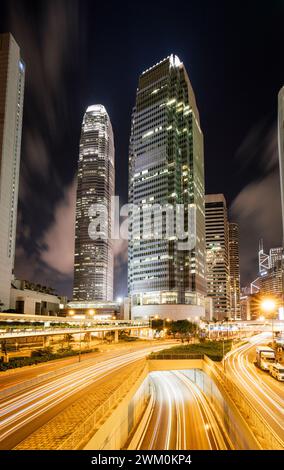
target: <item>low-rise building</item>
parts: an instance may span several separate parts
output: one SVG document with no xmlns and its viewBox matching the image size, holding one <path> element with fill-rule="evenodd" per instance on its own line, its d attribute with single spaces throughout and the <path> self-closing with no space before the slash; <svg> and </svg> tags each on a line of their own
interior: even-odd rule
<svg viewBox="0 0 284 470">
<path fill-rule="evenodd" d="M 60 297 L 55 294 L 53 289 L 48 287 L 21 280 L 13 280 L 12 282 L 10 294 L 10 310 L 13 310 L 17 313 L 33 315 L 58 315 L 62 301 Z"/>
</svg>

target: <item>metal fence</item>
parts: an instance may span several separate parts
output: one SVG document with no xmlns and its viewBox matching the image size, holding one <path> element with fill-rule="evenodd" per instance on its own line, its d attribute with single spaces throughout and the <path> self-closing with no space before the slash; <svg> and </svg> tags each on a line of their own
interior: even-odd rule
<svg viewBox="0 0 284 470">
<path fill-rule="evenodd" d="M 189 354 L 184 353 L 178 354 L 180 353 L 166 353 L 158 354 L 160 353 L 156 354 L 151 354 L 146 358 L 149 360 L 177 360 L 196 359 L 203 359 L 204 355 L 203 354 L 193 353 L 187 353 Z"/>
</svg>

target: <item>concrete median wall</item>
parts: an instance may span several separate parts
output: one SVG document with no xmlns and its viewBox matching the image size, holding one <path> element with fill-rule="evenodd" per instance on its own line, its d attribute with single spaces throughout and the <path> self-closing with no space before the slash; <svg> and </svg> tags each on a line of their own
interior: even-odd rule
<svg viewBox="0 0 284 470">
<path fill-rule="evenodd" d="M 85 450 L 114 450 L 123 448 L 127 441 L 131 433 L 138 424 L 146 408 L 150 398 L 150 387 L 148 373 L 148 365 L 146 364 L 143 371 L 133 385 L 129 389 L 118 405 L 107 415 L 104 417 L 104 421 L 97 428 L 88 442 L 81 446 L 79 446 Z"/>
<path fill-rule="evenodd" d="M 209 374 L 200 369 L 184 371 L 187 376 L 202 390 L 215 414 L 220 426 L 228 437 L 233 446 L 234 449 L 241 450 L 259 450 L 260 447 L 246 423 L 233 402 L 227 395 L 223 389 L 222 392 L 212 377 L 210 377 L 210 370 Z"/>
</svg>

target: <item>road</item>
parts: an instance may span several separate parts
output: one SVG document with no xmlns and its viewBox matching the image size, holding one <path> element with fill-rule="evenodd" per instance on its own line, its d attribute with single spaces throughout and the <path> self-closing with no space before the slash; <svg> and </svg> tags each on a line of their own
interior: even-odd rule
<svg viewBox="0 0 284 470">
<path fill-rule="evenodd" d="M 95 358 L 83 361 L 78 369 L 73 370 L 73 368 L 59 376 L 51 378 L 39 384 L 27 386 L 27 388 L 0 400 L 0 449 L 11 449 L 29 435 L 79 398 L 98 382 L 102 378 L 109 380 L 109 376 L 119 369 L 140 359 L 152 351 L 164 349 L 167 344 L 163 343 L 158 346 L 132 346 L 132 351 L 119 350 L 113 351 L 106 357 L 98 362 Z"/>
<path fill-rule="evenodd" d="M 235 350 L 231 351 L 227 356 L 225 366 L 226 374 L 235 381 L 238 386 L 245 394 L 249 400 L 261 414 L 263 418 L 282 442 L 284 449 L 284 383 L 278 382 L 267 373 L 259 369 L 254 365 L 255 355 L 255 349 L 258 344 L 268 344 L 270 337 L 270 333 L 263 333 L 249 339 L 248 343 Z"/>
<path fill-rule="evenodd" d="M 58 370 L 69 365 L 78 363 L 79 357 L 77 356 L 73 356 L 50 361 L 35 365 L 22 367 L 17 369 L 10 369 L 4 372 L 0 372 L 0 392 L 5 389 L 40 376 L 50 372 Z M 112 344 L 92 344 L 92 347 L 98 347 L 101 352 L 87 353 L 84 354 L 84 349 L 82 349 L 81 360 L 86 364 L 88 360 L 91 363 L 104 361 L 106 358 L 110 358 L 114 355 L 115 356 L 123 351 L 126 352 L 130 352 L 137 349 L 141 349 L 145 348 L 145 341 L 139 341 L 139 342 Z M 154 341 L 150 344 L 155 345 Z"/>
<path fill-rule="evenodd" d="M 151 414 L 141 438 L 138 449 L 157 450 L 182 450 L 191 449 L 206 450 L 227 449 L 231 447 L 226 437 L 220 429 L 212 410 L 200 389 L 184 374 L 180 371 L 164 371 L 162 372 L 151 372 L 151 378 L 154 386 L 155 394 L 155 399 Z"/>
</svg>

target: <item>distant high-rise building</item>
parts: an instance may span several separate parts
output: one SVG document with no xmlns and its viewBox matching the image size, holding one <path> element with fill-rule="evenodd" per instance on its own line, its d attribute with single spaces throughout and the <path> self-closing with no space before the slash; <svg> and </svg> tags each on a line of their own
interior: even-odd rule
<svg viewBox="0 0 284 470">
<path fill-rule="evenodd" d="M 234 319 L 240 319 L 240 272 L 239 249 L 239 229 L 238 224 L 234 223 L 229 223 L 229 261 L 230 283 L 230 295 L 231 317 Z"/>
<path fill-rule="evenodd" d="M 114 144 L 112 126 L 106 109 L 101 105 L 88 106 L 83 119 L 80 144 L 76 209 L 75 247 L 73 299 L 77 301 L 111 301 L 113 297 L 113 270 L 114 266 L 113 244 L 111 237 L 113 219 L 111 207 L 111 199 L 114 194 L 115 175 L 114 166 Z M 90 225 L 97 215 L 93 205 L 103 206 L 106 215 L 104 225 L 100 228 L 101 238 L 90 237 Z"/>
<path fill-rule="evenodd" d="M 166 317 L 185 318 L 192 316 L 204 315 L 204 301 L 206 293 L 205 268 L 205 236 L 203 138 L 194 93 L 184 66 L 174 54 L 140 74 L 136 97 L 136 102 L 132 117 L 129 160 L 129 201 L 138 208 L 138 215 L 133 216 L 130 228 L 128 271 L 129 292 L 132 303 L 132 312 L 135 317 L 156 314 Z M 176 208 L 178 204 L 185 204 L 185 226 L 187 226 L 188 206 L 195 210 L 196 218 L 196 244 L 193 249 L 179 250 L 177 236 L 166 237 L 165 223 L 161 222 L 162 237 L 151 235 L 151 222 L 146 226 L 144 216 L 147 211 L 152 211 L 154 207 L 162 206 L 161 212 L 169 206 Z M 144 237 L 145 228 L 150 230 Z M 143 215 L 143 224 L 139 225 Z"/>
<path fill-rule="evenodd" d="M 9 308 L 10 304 L 10 294 L 12 276 L 14 265 L 18 195 L 22 125 L 23 104 L 24 96 L 25 66 L 20 56 L 20 49 L 12 35 L 8 33 L 0 35 L 0 302 L 4 304 L 4 308 Z"/>
<path fill-rule="evenodd" d="M 207 295 L 213 298 L 214 313 L 214 317 L 220 320 L 231 316 L 230 307 L 230 281 L 229 258 L 228 225 L 226 201 L 223 194 L 211 194 L 205 196 L 205 210 L 206 232 L 206 251 L 207 271 L 206 275 L 207 281 Z"/>
<path fill-rule="evenodd" d="M 280 176 L 281 194 L 282 212 L 282 216 L 283 244 L 284 242 L 284 85 L 280 90 L 278 96 L 278 138 L 279 160 Z"/>
<path fill-rule="evenodd" d="M 266 274 L 270 268 L 270 259 L 269 255 L 264 252 L 263 241 L 261 238 L 259 241 L 258 262 L 259 260 L 259 273 L 261 276 Z"/>
<path fill-rule="evenodd" d="M 275 248 L 271 248 L 269 253 L 270 263 L 270 268 L 272 268 L 279 264 L 282 260 L 283 247 L 277 247 Z"/>
<path fill-rule="evenodd" d="M 282 247 L 270 248 L 269 254 L 265 253 L 263 246 L 263 240 L 260 240 L 259 247 L 259 276 L 251 284 L 250 289 L 251 293 L 260 293 L 264 295 L 274 295 L 280 298 L 282 297 L 283 284 L 282 281 L 283 272 Z"/>
</svg>

